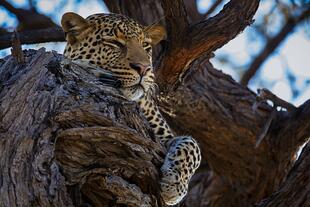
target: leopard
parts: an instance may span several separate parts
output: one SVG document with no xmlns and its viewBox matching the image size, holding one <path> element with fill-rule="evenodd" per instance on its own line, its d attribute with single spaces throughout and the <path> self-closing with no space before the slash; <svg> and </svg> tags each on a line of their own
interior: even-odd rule
<svg viewBox="0 0 310 207">
<path fill-rule="evenodd" d="M 120 92 L 127 100 L 136 102 L 157 139 L 166 148 L 166 152 L 164 160 L 160 170 L 161 172 L 159 184 L 161 197 L 167 205 L 175 205 L 181 202 L 188 192 L 189 181 L 199 167 L 201 160 L 201 152 L 197 142 L 192 136 L 175 136 L 173 132 L 164 118 L 160 111 L 156 101 L 156 85 L 152 61 L 152 48 L 167 37 L 166 27 L 156 24 L 145 26 L 128 17 L 120 14 L 108 13 L 93 14 L 85 18 L 73 12 L 67 12 L 62 16 L 61 25 L 65 34 L 66 44 L 63 55 L 69 60 L 93 66 L 100 69 L 93 73 L 99 78 L 103 75 L 100 71 L 110 71 L 113 77 L 120 81 L 118 88 Z"/>
</svg>

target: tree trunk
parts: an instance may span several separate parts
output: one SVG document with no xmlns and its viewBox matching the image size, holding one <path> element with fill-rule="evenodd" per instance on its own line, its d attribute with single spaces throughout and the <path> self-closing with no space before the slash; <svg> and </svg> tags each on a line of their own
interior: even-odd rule
<svg viewBox="0 0 310 207">
<path fill-rule="evenodd" d="M 17 64 L 12 56 L 7 57 L 1 64 L 0 73 L 1 82 L 0 95 L 0 124 L 0 207 L 24 206 L 85 206 L 89 205 L 94 206 L 162 206 L 162 202 L 159 196 L 158 179 L 158 170 L 163 160 L 164 150 L 151 133 L 144 119 L 141 115 L 135 103 L 124 100 L 116 90 L 95 80 L 86 70 L 70 63 L 65 63 L 62 68 L 59 63 L 63 56 L 51 52 L 47 53 L 42 49 L 37 51 L 32 50 L 25 52 L 26 63 L 22 65 Z"/>
<path fill-rule="evenodd" d="M 58 55 L 41 51 L 27 51 L 25 65 L 18 67 L 11 56 L 1 63 L 0 76 L 1 83 L 0 94 L 0 134 L 0 166 L 0 206 L 81 206 L 86 205 L 101 206 L 163 206 L 158 189 L 158 171 L 165 152 L 150 132 L 136 105 L 123 99 L 116 90 L 108 86 L 104 86 L 81 68 L 67 63 L 62 68 L 57 64 L 62 57 Z M 309 165 L 305 164 L 309 157 L 309 146 L 305 150 L 300 159 L 293 168 L 297 150 L 310 136 L 310 101 L 292 110 L 277 111 L 249 89 L 237 83 L 230 77 L 213 68 L 209 60 L 213 52 L 232 39 L 251 23 L 260 1 L 231 0 L 220 13 L 211 18 L 192 24 L 188 20 L 185 7 L 182 0 L 143 1 L 139 0 L 131 0 L 130 5 L 138 5 L 142 14 L 135 11 L 136 6 L 126 6 L 129 1 L 106 1 L 109 8 L 126 14 L 148 24 L 164 19 L 168 30 L 168 38 L 154 60 L 158 85 L 161 90 L 158 99 L 158 103 L 168 122 L 177 134 L 189 134 L 199 141 L 205 160 L 191 183 L 191 189 L 183 205 L 188 207 L 205 206 L 211 207 L 232 206 L 302 206 L 309 201 L 309 183 L 307 179 Z M 298 203 L 291 197 L 298 193 Z M 277 101 L 269 97 L 275 105 Z"/>
<path fill-rule="evenodd" d="M 192 201 L 199 202 L 196 206 L 252 206 L 278 189 L 280 185 L 285 179 L 295 160 L 297 149 L 309 138 L 310 126 L 310 101 L 306 102 L 295 111 L 290 113 L 282 111 L 276 112 L 273 118 L 271 117 L 272 111 L 271 107 L 264 103 L 258 105 L 258 109 L 253 109 L 257 103 L 255 94 L 239 85 L 228 76 L 214 69 L 208 62 L 197 62 L 193 67 L 196 71 L 186 79 L 186 83 L 171 94 L 168 99 L 162 99 L 165 107 L 173 106 L 173 116 L 169 119 L 172 126 L 180 133 L 190 133 L 200 141 L 205 158 L 212 171 L 212 175 L 206 178 L 208 185 L 204 182 L 197 182 L 192 195 L 201 195 L 201 199 L 188 198 L 187 206 L 193 206 Z M 265 133 L 265 137 L 258 147 L 256 147 L 257 137 Z M 272 118 L 272 124 L 268 125 L 268 118 Z M 293 201 L 290 206 L 295 206 Z"/>
<path fill-rule="evenodd" d="M 294 166 L 290 171 L 285 182 L 281 186 L 277 192 L 273 193 L 269 198 L 262 201 L 257 207 L 271 207 L 275 206 L 280 207 L 294 206 L 305 207 L 310 206 L 310 147 L 310 142 L 303 149 L 299 159 L 297 161 Z"/>
<path fill-rule="evenodd" d="M 124 100 L 114 88 L 99 82 L 83 68 L 65 61 L 60 66 L 61 56 L 42 49 L 38 51 L 25 51 L 26 63 L 19 66 L 11 56 L 2 61 L 0 69 L 1 85 L 0 97 L 1 103 L 1 137 L 0 206 L 123 206 L 163 206 L 159 193 L 158 182 L 159 178 L 158 170 L 163 160 L 164 150 L 150 132 L 135 103 Z M 243 148 L 246 135 L 239 135 L 243 139 L 232 142 L 229 134 L 223 126 L 223 137 L 210 148 L 203 148 L 208 144 L 216 141 L 212 134 L 207 134 L 211 140 L 205 140 L 202 146 L 205 153 L 211 153 L 227 142 L 231 142 L 231 150 L 222 149 L 222 157 L 214 153 L 214 157 L 219 159 L 209 163 L 212 170 L 225 165 L 231 159 L 231 169 L 227 169 L 226 176 L 215 171 L 211 172 L 204 164 L 191 183 L 192 189 L 186 201 L 185 206 L 250 206 L 256 203 L 243 194 L 246 187 L 250 187 L 252 183 L 242 183 L 227 179 L 232 174 L 237 180 L 243 172 L 245 182 L 251 175 L 251 167 L 258 169 L 260 173 L 267 172 L 273 173 L 278 172 L 275 160 L 267 170 L 256 163 L 248 162 L 248 171 L 233 169 L 237 161 L 244 162 L 253 158 L 235 156 L 233 147 L 239 143 L 239 154 L 246 153 Z M 309 200 L 309 175 L 309 146 L 304 149 L 300 159 L 292 169 L 286 181 L 277 194 L 263 201 L 259 206 L 274 206 L 292 204 L 289 206 L 304 206 Z M 272 192 L 277 189 L 264 188 L 264 182 L 280 182 L 278 177 L 266 175 L 260 180 L 255 177 L 256 193 L 264 193 L 262 197 L 270 195 L 265 192 Z M 309 104 L 305 103 L 290 119 L 291 127 L 297 128 L 293 122 L 298 117 L 300 124 L 309 127 L 309 119 L 302 120 L 303 116 L 307 117 L 309 113 Z M 208 126 L 219 127 L 217 116 L 211 113 L 212 123 L 203 116 L 194 123 L 204 123 Z M 217 77 L 225 83 L 229 80 L 231 84 L 235 84 L 230 78 L 210 68 L 206 68 L 204 72 L 211 71 L 210 77 Z M 260 158 L 260 149 L 247 144 L 248 153 L 253 150 L 256 161 Z M 184 116 L 188 113 L 195 114 L 195 109 L 205 112 L 203 107 L 198 106 L 183 114 L 175 113 L 176 116 Z M 171 123 L 182 125 L 183 121 L 174 118 Z M 297 203 L 293 196 L 296 191 L 300 192 Z M 175 103 L 176 112 L 183 102 Z M 184 128 L 192 126 L 194 122 L 188 122 Z M 236 117 L 234 121 L 242 121 L 243 117 Z M 232 134 L 239 129 L 230 128 Z M 190 133 L 198 134 L 199 130 L 194 130 Z M 187 90 L 185 96 L 193 93 Z M 212 78 L 208 84 L 214 85 Z M 206 95 L 210 100 L 212 95 Z M 303 136 L 301 130 L 298 136 Z M 256 202 L 261 199 L 255 197 Z M 214 105 L 215 110 L 220 110 Z M 228 114 L 222 115 L 227 118 Z M 178 91 L 175 96 L 179 96 Z"/>
<path fill-rule="evenodd" d="M 259 1 L 252 1 L 232 0 L 224 6 L 223 10 L 213 17 L 190 25 L 182 0 L 162 0 L 156 2 L 162 5 L 163 15 L 161 9 L 156 13 L 160 16 L 149 15 L 155 20 L 145 19 L 139 19 L 140 13 L 133 12 L 131 6 L 124 6 L 123 1 L 105 1 L 112 12 L 119 12 L 129 15 L 143 23 L 156 22 L 164 17 L 168 32 L 168 40 L 164 45 L 161 58 L 155 59 L 157 81 L 161 91 L 158 97 L 161 110 L 172 128 L 179 134 L 189 134 L 199 140 L 204 157 L 205 163 L 192 181 L 192 190 L 187 197 L 186 206 L 253 206 L 258 202 L 267 197 L 277 190 L 286 178 L 289 171 L 294 163 L 297 150 L 310 136 L 310 100 L 295 110 L 291 111 L 277 111 L 265 102 L 258 101 L 259 97 L 247 88 L 238 84 L 230 77 L 214 69 L 209 60 L 213 52 L 231 40 L 247 26 L 253 22 L 252 18 L 258 7 Z M 138 3 L 142 14 L 155 13 L 154 9 L 159 7 L 149 7 L 149 1 L 132 0 L 131 5 Z M 263 137 L 262 142 L 257 146 L 258 137 Z M 292 199 L 289 206 L 296 206 Z"/>
</svg>

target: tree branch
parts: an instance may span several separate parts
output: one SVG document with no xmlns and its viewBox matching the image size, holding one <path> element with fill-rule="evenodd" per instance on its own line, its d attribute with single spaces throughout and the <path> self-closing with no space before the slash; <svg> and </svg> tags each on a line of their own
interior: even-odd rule
<svg viewBox="0 0 310 207">
<path fill-rule="evenodd" d="M 248 206 L 249 202 L 253 204 L 268 196 L 277 189 L 287 175 L 288 170 L 292 165 L 296 151 L 309 135 L 309 113 L 307 107 L 301 108 L 290 114 L 284 111 L 277 111 L 266 134 L 259 147 L 255 147 L 256 140 L 268 120 L 273 108 L 264 102 L 259 103 L 254 111 L 253 107 L 257 101 L 256 94 L 241 86 L 230 77 L 215 69 L 206 59 L 202 57 L 190 66 L 190 72 L 185 77 L 182 85 L 166 94 L 161 94 L 159 101 L 161 108 L 168 112 L 164 114 L 170 125 L 178 134 L 190 134 L 197 139 L 202 147 L 202 152 L 211 169 L 220 179 L 204 190 L 201 203 L 207 203 L 211 205 L 224 206 L 229 202 L 233 206 Z M 197 183 L 199 189 L 204 187 Z M 187 120 L 195 120 L 190 122 Z"/>
<path fill-rule="evenodd" d="M 213 176 L 201 175 L 208 176 L 206 182 L 194 184 L 193 193 L 188 193 L 189 202 L 196 199 L 198 204 L 192 203 L 188 206 L 198 206 L 203 203 L 219 206 L 227 206 L 227 202 L 233 206 L 249 206 L 268 196 L 279 188 L 280 183 L 284 180 L 292 164 L 292 158 L 304 137 L 298 137 L 302 133 L 291 128 L 292 132 L 288 136 L 299 141 L 293 143 L 287 148 L 281 148 L 287 151 L 283 157 L 277 151 L 278 147 L 274 140 L 281 140 L 277 133 L 284 127 L 279 125 L 284 120 L 288 123 L 287 112 L 277 111 L 274 119 L 271 124 L 265 138 L 259 146 L 255 148 L 256 138 L 264 127 L 273 109 L 264 102 L 257 105 L 256 110 L 252 110 L 257 100 L 256 94 L 241 86 L 230 77 L 214 69 L 212 65 L 207 61 L 208 57 L 204 56 L 190 64 L 187 58 L 193 55 L 186 50 L 192 45 L 184 41 L 180 45 L 168 42 L 173 47 L 168 54 L 171 58 L 162 62 L 160 69 L 165 69 L 166 75 L 158 78 L 158 82 L 162 82 L 160 78 L 167 79 L 172 76 L 179 78 L 180 74 L 174 73 L 174 68 L 182 67 L 178 64 L 188 65 L 188 73 L 183 73 L 184 82 L 166 93 L 159 96 L 159 104 L 170 126 L 179 134 L 190 134 L 199 141 L 203 154 L 211 169 Z M 223 44 L 238 34 L 250 21 L 257 8 L 258 1 L 231 1 L 229 5 L 233 7 L 231 14 L 226 12 L 229 6 L 225 6 L 224 10 L 216 16 L 198 24 L 208 26 L 207 22 L 211 23 L 209 36 L 201 37 L 204 45 L 204 39 L 216 41 L 210 42 L 209 46 Z M 304 124 L 300 124 L 303 135 L 307 129 Z M 180 38 L 187 36 L 192 39 L 188 34 L 191 30 L 186 33 L 180 34 Z M 143 8 L 143 12 L 149 12 L 147 3 Z M 232 3 L 236 4 L 240 7 L 234 7 Z M 195 195 L 199 192 L 199 200 Z M 249 5 L 248 9 L 242 5 Z M 164 71 L 158 71 L 163 75 Z M 222 35 L 221 31 L 227 32 Z M 219 33 L 215 33 L 218 28 Z M 177 51 L 172 54 L 173 50 Z"/>
<path fill-rule="evenodd" d="M 5 0 L 0 0 L 0 5 L 2 6 L 10 12 L 14 14 L 19 14 L 18 13 L 18 9 L 14 7 L 9 3 Z M 17 15 L 15 16 L 19 17 Z"/>
<path fill-rule="evenodd" d="M 0 35 L 8 33 L 8 31 L 4 28 L 0 27 Z"/>
<path fill-rule="evenodd" d="M 269 198 L 265 199 L 256 206 L 258 207 L 275 207 L 273 206 L 281 207 L 291 206 L 290 207 L 310 206 L 310 201 L 309 197 L 310 191 L 310 141 L 303 149 L 299 158 L 296 162 L 293 167 L 290 171 L 286 180 L 276 192 L 272 194 Z"/>
<path fill-rule="evenodd" d="M 54 27 L 52 28 L 42 29 L 30 30 L 26 31 L 18 32 L 21 44 L 28 44 L 43 43 L 50 42 L 65 41 L 64 34 L 61 28 L 59 27 Z M 14 32 L 9 32 L 11 33 L 6 33 L 2 35 L 0 35 L 0 49 L 4 49 L 12 46 L 11 41 L 13 33 Z"/>
<path fill-rule="evenodd" d="M 150 25 L 155 23 L 159 23 L 158 20 L 163 20 L 164 14 L 164 13 L 159 1 L 149 0 L 132 0 L 128 1 L 118 0 L 104 0 L 105 3 L 109 10 L 113 13 L 119 13 L 127 16 L 134 19 L 143 25 Z"/>
<path fill-rule="evenodd" d="M 211 6 L 208 10 L 203 16 L 205 17 L 203 18 L 208 18 L 211 14 L 212 13 L 213 13 L 218 6 L 224 1 L 222 0 L 216 0 Z"/>
<path fill-rule="evenodd" d="M 169 41 L 174 42 L 176 42 L 181 39 L 179 39 L 180 34 L 183 34 L 188 29 L 189 25 L 189 23 L 185 6 L 183 0 L 161 0 L 161 4 L 164 11 L 164 13 L 166 21 L 166 25 L 168 32 L 168 37 Z"/>
<path fill-rule="evenodd" d="M 290 113 L 285 113 L 281 116 L 278 116 L 278 118 L 271 128 L 271 132 L 278 135 L 274 138 L 268 140 L 273 147 L 273 149 L 279 153 L 279 157 L 284 160 L 288 160 L 289 158 L 293 157 L 297 150 L 310 136 L 310 99 L 300 106 L 294 111 Z"/>
<path fill-rule="evenodd" d="M 11 54 L 15 59 L 18 64 L 22 64 L 25 63 L 25 58 L 23 53 L 21 44 L 19 38 L 18 34 L 15 31 L 12 37 L 12 45 Z"/>
<path fill-rule="evenodd" d="M 48 17 L 44 15 L 39 13 L 35 10 L 27 10 L 13 7 L 11 4 L 4 0 L 0 0 L 0 5 L 7 9 L 10 12 L 16 16 L 19 22 L 18 29 L 18 31 L 34 29 L 40 29 L 52 27 L 56 27 L 57 25 Z"/>
<path fill-rule="evenodd" d="M 310 120 L 307 118 L 310 117 L 310 101 L 307 101 L 298 108 L 292 104 L 285 101 L 279 98 L 273 94 L 267 89 L 259 89 L 257 99 L 260 103 L 263 100 L 269 100 L 273 102 L 273 109 L 269 116 L 269 117 L 261 134 L 259 134 L 257 142 L 257 147 L 265 137 L 269 130 L 278 135 L 272 139 L 268 141 L 272 147 L 277 153 L 281 155 L 283 160 L 290 160 L 290 158 L 294 156 L 294 154 L 299 146 L 303 144 L 310 135 Z M 278 113 L 278 117 L 276 112 L 278 107 L 286 109 L 288 113 Z M 274 121 L 273 125 L 270 124 Z"/>
<path fill-rule="evenodd" d="M 254 76 L 261 66 L 265 61 L 286 38 L 296 27 L 299 24 L 310 16 L 310 10 L 309 8 L 304 11 L 297 17 L 289 17 L 284 25 L 277 35 L 276 35 L 272 38 L 268 40 L 263 49 L 254 59 L 242 77 L 240 81 L 242 85 L 246 86 L 252 77 Z"/>
<path fill-rule="evenodd" d="M 296 111 L 297 109 L 293 104 L 289 103 L 286 101 L 281 99 L 272 93 L 272 92 L 265 88 L 261 89 L 258 89 L 258 99 L 261 100 L 265 100 L 265 101 L 269 100 L 273 102 L 275 108 L 279 106 L 286 109 L 288 111 L 292 113 Z"/>
<path fill-rule="evenodd" d="M 204 19 L 207 19 L 223 1 L 224 0 L 216 0 L 209 8 L 204 14 L 199 13 L 197 5 L 197 1 L 195 0 L 184 0 L 184 1 L 186 8 L 188 16 L 190 17 L 191 23 L 195 23 Z"/>
<path fill-rule="evenodd" d="M 252 18 L 258 8 L 259 0 L 252 1 L 242 0 L 232 0 L 227 4 L 226 4 L 221 12 L 215 16 L 206 20 L 193 25 L 185 32 L 178 34 L 178 41 L 170 42 L 171 48 L 165 55 L 161 63 L 159 70 L 157 70 L 157 77 L 160 87 L 163 89 L 171 88 L 171 85 L 177 84 L 182 78 L 191 63 L 203 54 L 210 54 L 217 49 L 221 47 L 236 36 L 238 34 L 247 26 L 252 23 Z M 176 23 L 173 27 L 179 27 Z"/>
<path fill-rule="evenodd" d="M 124 143 L 126 136 L 140 141 L 142 136 L 152 143 L 151 148 L 157 148 L 148 135 L 147 129 L 139 127 L 142 122 L 134 106 L 120 105 L 116 104 L 119 97 L 115 96 L 110 99 L 97 88 L 100 84 L 89 82 L 78 84 L 84 74 L 75 77 L 64 75 L 59 67 L 44 69 L 50 57 L 39 52 L 30 64 L 40 63 L 31 75 L 27 73 L 29 68 L 12 67 L 11 71 L 0 75 L 1 85 L 0 96 L 2 101 L 0 116 L 3 120 L 0 124 L 0 132 L 10 129 L 9 142 L 17 156 L 25 157 L 21 165 L 18 159 L 9 153 L 1 135 L 0 142 L 0 159 L 5 159 L 2 163 L 12 163 L 10 159 L 17 160 L 9 173 L 4 172 L 2 177 L 10 179 L 12 174 L 28 172 L 32 169 L 36 170 L 31 180 L 37 185 L 42 186 L 42 191 L 30 194 L 32 199 L 39 193 L 40 198 L 54 196 L 48 201 L 56 206 L 73 206 L 68 204 L 58 205 L 61 196 L 73 195 L 73 200 L 82 205 L 80 189 L 87 198 L 101 203 L 131 205 L 125 194 L 122 204 L 114 195 L 121 191 L 135 196 L 141 205 L 140 192 L 156 197 L 157 190 L 154 183 L 155 167 L 151 168 L 152 172 L 140 172 L 145 168 L 138 168 L 128 174 L 114 170 L 107 172 L 112 162 L 106 169 L 105 155 L 115 154 L 117 159 L 122 154 L 126 163 L 129 158 L 127 153 L 113 153 L 115 149 L 126 149 L 135 163 L 144 157 L 144 153 L 130 143 Z M 174 130 L 179 134 L 191 134 L 199 141 L 205 158 L 213 172 L 208 183 L 204 183 L 205 188 L 201 197 L 202 203 L 238 206 L 250 206 L 273 193 L 286 176 L 293 157 L 286 156 L 292 153 L 309 129 L 306 117 L 300 116 L 308 106 L 294 116 L 296 124 L 290 126 L 288 136 L 299 141 L 286 148 L 288 152 L 282 157 L 273 147 L 278 143 L 271 143 L 276 139 L 280 140 L 279 133 L 283 129 L 283 125 L 277 124 L 278 120 L 288 122 L 290 116 L 285 112 L 277 112 L 276 119 L 259 148 L 255 149 L 255 140 L 257 135 L 265 125 L 272 108 L 265 103 L 261 103 L 254 112 L 253 107 L 256 101 L 256 94 L 238 84 L 228 76 L 214 69 L 210 63 L 202 57 L 196 61 L 185 61 L 189 68 L 188 73 L 183 73 L 184 82 L 167 95 L 162 94 L 159 101 L 161 109 L 171 109 L 165 116 Z M 101 120 L 111 112 L 115 113 L 111 117 L 124 118 L 129 125 L 135 127 L 134 131 L 125 129 L 125 136 L 118 141 L 118 135 L 110 119 Z M 64 169 L 73 170 L 66 174 L 71 186 L 67 186 L 53 159 L 54 146 L 56 135 L 60 138 L 56 141 L 58 157 L 66 158 L 59 162 Z M 17 80 L 13 78 L 3 82 L 2 78 L 9 78 L 12 74 L 22 75 L 23 80 L 20 87 L 5 87 Z M 183 42 L 184 54 L 176 53 L 175 59 L 171 57 L 172 65 L 182 63 L 181 57 L 191 56 L 186 50 L 187 42 Z M 25 135 L 32 131 L 38 134 L 27 139 L 14 134 L 18 125 L 24 127 Z M 219 35 L 218 45 L 223 44 L 224 39 L 223 34 L 213 31 L 206 39 L 216 41 Z M 26 100 L 29 107 L 35 106 L 29 113 L 25 113 L 20 103 L 21 99 Z M 149 158 L 154 166 L 158 165 L 160 159 L 156 152 Z M 142 190 L 125 191 L 122 187 L 129 188 L 132 182 Z M 23 193 L 23 189 L 27 188 L 33 184 L 29 183 L 16 190 L 27 198 L 29 194 Z M 81 160 L 80 151 L 87 153 L 82 155 L 89 159 L 82 163 L 71 162 Z M 231 23 L 229 18 L 212 26 L 216 27 Z M 25 183 L 8 180 L 2 185 L 11 187 L 14 183 Z M 107 137 L 107 147 L 100 142 L 99 136 Z M 137 181 L 148 180 L 151 185 L 150 190 L 143 182 L 136 185 Z M 65 87 L 58 87 L 66 77 L 70 77 Z M 26 127 L 29 123 L 37 124 L 35 130 Z M 0 203 L 4 200 L 1 196 L 5 197 L 9 191 L 4 189 L 5 194 L 0 194 Z M 38 165 L 26 165 L 34 158 Z M 57 111 L 59 116 L 54 119 L 48 118 Z M 51 120 L 54 127 L 44 130 Z M 21 197 L 16 200 L 24 203 L 28 200 Z M 240 26 L 236 26 L 239 30 L 245 27 L 243 20 Z M 1 63 L 2 68 L 15 63 Z M 108 127 L 111 134 L 104 134 L 104 129 Z M 97 146 L 104 151 L 97 152 L 93 146 Z M 160 199 L 154 199 L 151 204 L 160 203 Z M 27 84 L 30 80 L 37 80 L 36 84 Z M 83 185 L 79 186 L 76 181 L 81 178 Z M 19 115 L 9 119 L 8 114 Z M 122 166 L 122 169 L 129 169 L 133 166 Z M 30 61 L 28 57 L 34 51 L 29 51 L 26 59 Z M 26 119 L 20 118 L 22 113 L 26 114 Z M 22 150 L 24 146 L 30 146 L 29 150 Z M 10 106 L 17 107 L 11 110 L 6 109 Z M 44 113 L 39 113 L 38 109 L 44 109 Z M 29 157 L 30 152 L 38 153 Z M 10 103 L 8 97 L 15 98 Z M 99 153 L 99 158 L 91 153 Z M 75 71 L 64 68 L 66 72 Z M 169 72 L 179 78 L 181 74 L 174 74 Z M 85 86 L 90 88 L 84 93 Z M 43 125 L 38 124 L 42 118 Z M 47 149 L 43 155 L 42 148 Z M 208 179 L 210 175 L 202 175 Z M 93 109 L 88 103 L 94 104 Z M 54 75 L 46 76 L 49 72 Z M 233 37 L 226 37 L 227 41 Z M 109 190 L 107 186 L 114 186 Z M 67 111 L 72 112 L 65 116 Z M 232 20 L 237 21 L 233 15 Z M 80 96 L 79 89 L 83 92 Z M 297 119 L 301 119 L 299 125 Z M 89 121 L 84 124 L 85 119 Z"/>
<path fill-rule="evenodd" d="M 203 15 L 199 13 L 197 5 L 197 1 L 195 0 L 184 0 L 184 2 L 187 12 L 187 14 L 190 20 L 191 20 L 190 23 L 194 23 L 200 21 L 202 19 Z"/>
</svg>

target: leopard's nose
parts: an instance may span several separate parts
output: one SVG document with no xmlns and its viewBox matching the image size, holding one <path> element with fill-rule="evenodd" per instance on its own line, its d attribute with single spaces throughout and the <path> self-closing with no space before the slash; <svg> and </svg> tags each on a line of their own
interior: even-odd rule
<svg viewBox="0 0 310 207">
<path fill-rule="evenodd" d="M 147 70 L 150 66 L 151 65 L 146 65 L 138 63 L 131 63 L 129 64 L 131 68 L 138 72 L 138 73 L 140 76 L 144 76 L 145 75 Z"/>
</svg>

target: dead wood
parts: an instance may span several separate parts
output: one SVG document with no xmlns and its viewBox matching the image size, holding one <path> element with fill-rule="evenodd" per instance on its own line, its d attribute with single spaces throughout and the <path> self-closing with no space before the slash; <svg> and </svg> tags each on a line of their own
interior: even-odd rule
<svg viewBox="0 0 310 207">
<path fill-rule="evenodd" d="M 300 157 L 293 167 L 290 171 L 286 180 L 281 186 L 277 192 L 273 193 L 273 195 L 259 203 L 256 207 L 274 207 L 272 206 L 283 207 L 289 206 L 296 207 L 303 207 L 310 206 L 310 193 L 309 195 L 310 189 L 310 142 L 304 148 L 301 153 Z"/>
<path fill-rule="evenodd" d="M 60 67 L 61 55 L 41 49 L 37 51 L 32 50 L 24 52 L 26 62 L 23 66 L 17 65 L 12 56 L 6 57 L 0 68 L 1 87 L 0 94 L 0 206 L 89 206 L 163 206 L 159 195 L 158 183 L 159 177 L 158 170 L 163 160 L 164 149 L 156 141 L 148 128 L 135 103 L 129 102 L 120 96 L 118 91 L 97 81 L 88 71 L 71 63 L 64 63 L 64 67 Z"/>
<path fill-rule="evenodd" d="M 251 23 L 259 1 L 237 1 L 231 0 L 220 13 L 213 17 L 193 25 L 185 23 L 185 27 L 181 25 L 177 30 L 188 27 L 187 33 L 180 33 L 179 37 L 171 35 L 163 45 L 160 58 L 153 61 L 158 64 L 157 75 L 159 86 L 163 90 L 158 99 L 161 109 L 172 128 L 179 134 L 190 134 L 199 141 L 204 157 L 204 163 L 191 184 L 191 190 L 184 204 L 191 207 L 200 206 L 253 206 L 280 190 L 285 182 L 297 185 L 287 185 L 292 193 L 302 189 L 302 183 L 289 179 L 288 172 L 297 168 L 293 167 L 297 151 L 310 135 L 310 102 L 289 110 L 275 111 L 271 118 L 274 108 L 263 101 L 258 103 L 258 98 L 255 93 L 235 82 L 232 78 L 213 68 L 209 61 L 213 51 L 225 44 Z M 110 94 L 106 96 L 96 89 L 83 91 L 89 83 L 80 85 L 78 76 L 59 83 L 67 87 L 58 89 L 72 95 L 62 95 L 55 99 L 48 96 L 48 100 L 35 96 L 39 100 L 30 106 L 40 106 L 54 116 L 35 130 L 37 141 L 26 143 L 32 150 L 19 152 L 19 142 L 2 142 L 0 147 L 11 146 L 1 159 L 0 164 L 8 166 L 17 150 L 29 163 L 38 156 L 39 147 L 31 147 L 40 144 L 48 150 L 47 157 L 52 157 L 48 154 L 57 152 L 55 160 L 48 158 L 46 163 L 53 163 L 53 175 L 42 166 L 35 175 L 45 172 L 42 180 L 44 189 L 39 191 L 42 200 L 50 195 L 46 191 L 51 183 L 60 183 L 54 192 L 54 198 L 60 200 L 61 195 L 70 197 L 70 201 L 65 205 L 71 205 L 73 197 L 75 205 L 85 203 L 106 203 L 113 206 L 117 200 L 125 201 L 128 205 L 132 205 L 124 194 L 118 197 L 113 196 L 124 191 L 118 186 L 126 186 L 133 181 L 120 171 L 114 170 L 112 176 L 107 175 L 105 168 L 98 173 L 89 175 L 87 170 L 103 165 L 107 155 L 114 155 L 125 160 L 128 165 L 120 167 L 132 172 L 128 159 L 124 155 L 115 151 L 130 144 L 123 144 L 124 140 L 120 135 L 119 145 L 114 146 L 110 140 L 117 135 L 120 130 L 135 140 L 140 140 L 144 137 L 155 145 L 145 126 L 141 128 L 139 115 L 134 104 L 116 107 L 112 104 L 119 103 L 120 97 Z M 174 11 L 162 8 L 157 0 L 150 8 L 150 1 L 132 0 L 131 6 L 125 7 L 127 1 L 110 1 L 115 10 L 150 24 L 159 20 L 163 12 L 169 22 L 177 21 L 178 14 L 183 15 L 185 11 L 181 1 L 172 1 L 178 4 Z M 143 194 L 147 194 L 155 206 L 161 204 L 159 198 L 156 204 L 154 199 L 158 194 L 153 178 L 158 174 L 153 172 L 145 175 L 150 182 L 137 184 Z M 28 66 L 21 71 L 15 66 L 3 76 L 6 81 L 3 86 L 6 90 L 10 87 L 17 91 L 25 87 L 14 88 L 16 80 L 32 67 Z M 16 103 L 21 99 L 24 104 L 35 100 L 12 94 L 4 96 L 13 100 L 2 106 L 16 117 L 24 112 Z M 140 156 L 142 164 L 146 166 L 149 159 L 156 168 L 161 160 L 155 152 L 148 151 L 155 148 L 140 143 L 147 152 Z M 19 133 L 16 129 L 17 123 L 13 119 L 3 118 L 6 128 L 13 127 L 11 132 L 14 136 L 31 137 L 25 129 Z M 137 202 L 145 203 L 136 188 L 132 188 L 128 193 Z M 33 109 L 27 116 L 38 117 L 34 123 L 38 123 L 39 118 L 48 116 Z M 61 81 L 67 80 L 57 68 L 47 70 L 51 72 Z M 45 132 L 47 139 L 39 140 L 40 132 L 51 124 L 53 130 Z M 309 189 L 305 188 L 299 200 L 308 200 Z M 294 199 L 282 200 L 282 205 L 294 206 Z M 98 140 L 102 135 L 107 138 L 107 142 L 103 147 Z M 115 163 L 110 159 L 106 169 L 115 169 Z M 30 194 L 38 200 L 36 195 L 40 195 L 34 188 L 30 188 Z M 30 176 L 27 164 L 24 173 L 33 180 L 37 180 L 35 176 Z M 263 133 L 264 138 L 256 148 L 257 138 Z M 49 81 L 43 79 L 39 88 L 45 88 Z M 40 105 L 43 101 L 53 103 L 47 108 Z M 12 192 L 14 182 L 5 182 L 4 186 L 9 186 Z M 72 166 L 68 163 L 78 163 L 87 158 L 88 162 Z M 9 169 L 4 171 L 7 178 L 13 174 Z M 299 168 L 301 174 L 306 175 L 307 168 Z M 57 181 L 49 182 L 51 175 L 57 176 Z M 43 90 L 48 94 L 55 89 L 52 83 L 52 90 Z M 144 168 L 137 167 L 136 176 Z M 140 181 L 140 176 L 133 178 L 134 182 Z M 134 158 L 133 163 L 137 161 L 129 150 L 128 154 Z M 1 88 L 0 99 L 5 94 Z M 135 129 L 134 136 L 132 131 L 125 126 Z M 142 156 L 149 153 L 152 158 Z M 21 126 L 28 126 L 24 120 Z M 153 186 L 145 192 L 146 186 Z M 79 154 L 73 154 L 74 150 L 78 150 Z M 58 165 L 63 169 L 60 174 Z M 77 182 L 80 178 L 83 186 Z M 109 191 L 107 186 L 114 186 Z M 99 158 L 93 154 L 98 152 Z M 58 137 L 55 145 L 53 140 Z M 112 102 L 108 97 L 114 97 Z M 36 152 L 30 157 L 31 152 Z M 11 120 L 7 124 L 6 119 Z M 117 126 L 119 130 L 113 130 Z M 65 177 L 68 183 L 64 182 Z"/>
<path fill-rule="evenodd" d="M 195 200 L 196 205 L 188 202 L 188 206 L 252 206 L 278 189 L 280 185 L 286 178 L 288 172 L 294 163 L 295 156 L 297 151 L 310 135 L 310 101 L 306 102 L 291 113 L 284 111 L 277 111 L 265 136 L 257 149 L 256 140 L 262 131 L 273 109 L 264 102 L 259 104 L 254 111 L 257 98 L 256 94 L 241 86 L 230 77 L 214 69 L 208 61 L 201 59 L 189 67 L 194 71 L 184 79 L 184 83 L 175 90 L 159 99 L 160 104 L 171 126 L 180 134 L 190 134 L 200 141 L 204 157 L 212 171 L 212 176 L 205 177 L 203 182 L 197 182 L 193 187 L 193 198 L 189 197 L 190 201 Z M 200 195 L 200 200 L 195 199 L 195 195 Z"/>
</svg>

